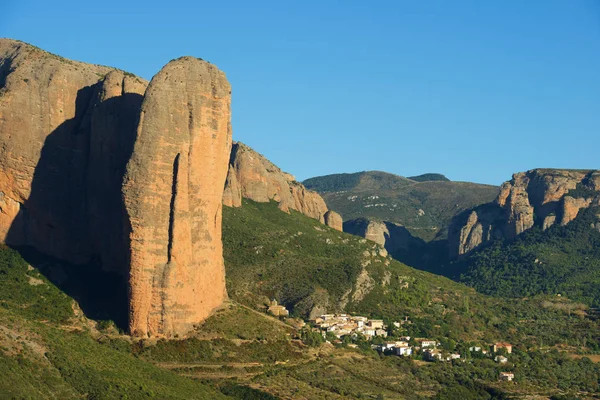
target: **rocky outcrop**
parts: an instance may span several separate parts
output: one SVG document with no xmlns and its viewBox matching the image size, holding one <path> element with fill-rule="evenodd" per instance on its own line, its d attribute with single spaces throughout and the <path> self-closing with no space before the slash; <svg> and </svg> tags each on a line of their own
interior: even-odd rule
<svg viewBox="0 0 600 400">
<path fill-rule="evenodd" d="M 454 258 L 470 252 L 486 242 L 500 238 L 511 240 L 520 234 L 536 225 L 548 230 L 556 222 L 565 225 L 576 218 L 581 209 L 589 207 L 600 195 L 600 172 L 590 170 L 569 170 L 538 169 L 515 174 L 512 180 L 503 184 L 499 194 L 495 201 L 465 212 L 455 218 L 449 229 L 449 245 L 450 257 Z"/>
<path fill-rule="evenodd" d="M 258 202 L 268 202 L 273 200 L 279 203 L 279 208 L 284 211 L 296 210 L 325 224 L 325 214 L 328 210 L 324 201 L 318 193 L 308 190 L 291 175 L 284 172 L 260 154 L 244 144 L 238 142 L 233 144 L 230 160 L 230 171 L 224 190 L 223 201 L 226 206 L 240 206 L 242 197 Z"/>
<path fill-rule="evenodd" d="M 233 167 L 229 164 L 227 179 L 226 177 L 225 187 L 223 195 L 223 204 L 228 207 L 242 207 L 242 195 L 241 188 L 237 180 L 237 176 Z"/>
<path fill-rule="evenodd" d="M 564 196 L 562 200 L 562 217 L 560 223 L 562 225 L 566 225 L 577 217 L 581 209 L 589 207 L 593 200 L 593 198 L 574 198 L 570 196 Z"/>
<path fill-rule="evenodd" d="M 185 57 L 170 62 L 151 80 L 142 105 L 137 140 L 129 163 L 123 187 L 123 195 L 131 226 L 130 295 L 130 331 L 137 336 L 172 336 L 185 334 L 197 323 L 207 317 L 226 297 L 221 235 L 221 205 L 231 146 L 230 103 L 230 86 L 224 74 L 211 64 L 195 58 Z"/>
<path fill-rule="evenodd" d="M 347 221 L 343 223 L 343 231 L 366 239 L 375 242 L 381 246 L 385 246 L 386 240 L 389 236 L 389 231 L 385 223 L 363 218 Z"/>
<path fill-rule="evenodd" d="M 330 210 L 326 212 L 324 216 L 325 224 L 330 227 L 339 231 L 343 231 L 343 221 L 341 216 L 336 212 L 332 210 Z"/>
<path fill-rule="evenodd" d="M 503 237 L 502 230 L 498 222 L 502 219 L 504 214 L 501 208 L 497 204 L 493 203 L 480 206 L 462 213 L 456 217 L 448 232 L 448 238 L 450 258 L 455 258 L 459 255 L 465 254 L 475 249 L 481 245 L 494 239 Z"/>
<path fill-rule="evenodd" d="M 404 226 L 389 222 L 383 222 L 362 218 L 351 220 L 343 223 L 343 231 L 366 239 L 374 242 L 385 248 L 390 254 L 394 255 L 401 251 L 405 251 L 423 246 L 424 242 L 420 239 L 414 237 Z"/>
<path fill-rule="evenodd" d="M 120 190 L 123 173 L 133 145 L 139 109 L 147 82 L 129 74 L 111 68 L 86 64 L 63 59 L 21 42 L 5 39 L 0 39 L 0 240 L 14 246 L 31 246 L 44 253 L 75 264 L 100 263 L 104 269 L 126 272 L 126 239 L 122 230 L 123 208 Z"/>
<path fill-rule="evenodd" d="M 226 297 L 221 236 L 221 206 L 231 147 L 230 105 L 230 87 L 223 73 L 209 63 L 188 57 L 173 61 L 154 77 L 151 84 L 130 74 L 111 68 L 70 61 L 17 41 L 0 38 L 0 241 L 15 246 L 31 246 L 40 252 L 70 263 L 119 273 L 130 286 L 129 312 L 131 333 L 142 336 L 172 336 L 184 334 L 210 314 Z M 229 181 L 232 202 L 239 190 L 232 171 Z"/>
</svg>

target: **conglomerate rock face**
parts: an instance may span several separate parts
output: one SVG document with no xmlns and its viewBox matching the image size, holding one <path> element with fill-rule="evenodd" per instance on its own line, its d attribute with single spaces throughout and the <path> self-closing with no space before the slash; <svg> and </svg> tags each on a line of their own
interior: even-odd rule
<svg viewBox="0 0 600 400">
<path fill-rule="evenodd" d="M 514 174 L 512 180 L 503 184 L 500 193 L 495 201 L 467 211 L 456 218 L 449 229 L 449 241 L 450 257 L 455 258 L 468 253 L 491 240 L 502 238 L 511 240 L 520 234 L 538 224 L 545 230 L 557 222 L 564 226 L 576 218 L 580 211 L 597 203 L 600 195 L 600 172 L 592 170 L 573 170 L 538 169 Z"/>
<path fill-rule="evenodd" d="M 221 235 L 221 214 L 223 189 L 228 170 L 228 162 L 231 146 L 230 103 L 230 86 L 224 74 L 211 64 L 191 57 L 185 57 L 169 63 L 153 78 L 147 90 L 142 106 L 137 138 L 131 159 L 128 164 L 123 190 L 124 199 L 131 226 L 130 292 L 130 331 L 137 336 L 171 336 L 184 334 L 209 315 L 226 297 Z"/>
<path fill-rule="evenodd" d="M 307 189 L 291 175 L 284 172 L 263 156 L 241 142 L 233 143 L 230 160 L 230 168 L 223 196 L 223 202 L 226 206 L 241 207 L 241 197 L 258 202 L 267 202 L 273 200 L 279 203 L 279 208 L 288 213 L 290 209 L 298 211 L 325 224 L 325 214 L 328 210 L 324 200 L 318 193 Z"/>
<path fill-rule="evenodd" d="M 15 246 L 31 246 L 44 253 L 75 264 L 83 264 L 94 260 L 101 263 L 104 269 L 125 272 L 126 242 L 122 227 L 123 208 L 120 191 L 122 176 L 133 145 L 140 104 L 147 82 L 118 70 L 66 60 L 21 42 L 0 38 L 0 241 Z"/>
<path fill-rule="evenodd" d="M 85 268 L 89 265 L 99 265 L 104 271 L 117 272 L 130 284 L 129 312 L 131 333 L 142 336 L 171 336 L 184 334 L 208 316 L 226 297 L 221 237 L 221 204 L 231 146 L 230 105 L 230 86 L 223 73 L 209 63 L 188 57 L 173 61 L 154 77 L 150 86 L 146 81 L 119 70 L 67 60 L 18 41 L 0 38 L 0 241 L 15 246 L 31 246 L 40 252 Z"/>
<path fill-rule="evenodd" d="M 325 223 L 328 226 L 339 231 L 343 231 L 343 220 L 340 214 L 332 210 L 328 210 L 324 215 Z"/>
</svg>

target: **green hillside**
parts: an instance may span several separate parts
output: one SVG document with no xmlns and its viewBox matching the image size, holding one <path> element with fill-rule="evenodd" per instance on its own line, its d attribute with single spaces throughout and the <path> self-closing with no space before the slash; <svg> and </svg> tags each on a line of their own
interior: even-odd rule
<svg viewBox="0 0 600 400">
<path fill-rule="evenodd" d="M 556 297 L 511 301 L 481 295 L 471 288 L 441 276 L 411 268 L 387 256 L 383 257 L 378 245 L 360 238 L 333 230 L 308 217 L 293 211 L 289 215 L 280 211 L 274 203 L 256 203 L 246 200 L 241 208 L 224 208 L 223 221 L 224 252 L 227 274 L 228 293 L 232 299 L 257 309 L 263 307 L 268 300 L 274 298 L 289 308 L 293 315 L 305 318 L 312 314 L 339 311 L 353 312 L 397 322 L 408 315 L 413 323 L 405 329 L 414 336 L 450 337 L 454 340 L 506 340 L 534 345 L 540 341 L 549 344 L 567 343 L 577 345 L 593 322 L 587 319 L 582 320 L 574 315 L 565 317 L 563 310 L 582 308 Z"/>
<path fill-rule="evenodd" d="M 0 398 L 41 399 L 47 398 L 74 399 L 112 399 L 117 398 L 139 399 L 146 398 L 175 399 L 213 399 L 226 398 L 217 391 L 193 380 L 185 378 L 139 359 L 132 354 L 119 351 L 98 342 L 92 333 L 94 323 L 89 324 L 74 305 L 75 303 L 34 268 L 28 265 L 15 250 L 0 248 L 0 376 Z"/>
<path fill-rule="evenodd" d="M 318 399 L 375 398 L 396 399 L 506 399 L 521 394 L 591 396 L 599 393 L 600 366 L 575 353 L 589 353 L 598 349 L 598 322 L 586 315 L 586 307 L 562 297 L 548 296 L 509 300 L 481 295 L 465 285 L 422 271 L 415 270 L 389 258 L 373 243 L 329 228 L 299 213 L 283 214 L 274 202 L 262 204 L 245 201 L 242 208 L 224 208 L 223 229 L 228 290 L 233 303 L 227 304 L 186 338 L 175 340 L 134 340 L 119 333 L 111 322 L 88 320 L 70 297 L 53 285 L 37 268 L 29 266 L 14 249 L 0 248 L 0 373 L 0 392 L 7 398 L 65 398 L 256 399 L 303 398 Z M 274 297 L 290 308 L 295 316 L 305 316 L 312 311 L 347 311 L 392 322 L 407 318 L 408 323 L 389 331 L 393 338 L 402 335 L 437 339 L 444 351 L 460 351 L 468 362 L 426 363 L 419 359 L 377 355 L 363 339 L 356 339 L 357 349 L 327 344 L 304 328 L 300 329 L 261 312 L 264 302 Z M 504 365 L 468 352 L 471 343 L 486 345 L 502 339 L 516 345 L 510 363 Z M 497 382 L 500 371 L 514 371 L 517 377 L 514 383 Z"/>
<path fill-rule="evenodd" d="M 462 211 L 493 200 L 497 196 L 499 188 L 495 186 L 463 182 L 453 182 L 439 174 L 426 174 L 410 179 L 383 172 L 371 171 L 351 174 L 337 174 L 307 179 L 303 182 L 306 187 L 321 193 L 329 208 L 340 213 L 345 221 L 363 217 L 403 224 L 413 235 L 428 241 L 436 237 L 445 238 L 446 230 L 453 217 Z"/>
<path fill-rule="evenodd" d="M 522 297 L 535 295 L 540 293 L 566 296 L 594 307 L 600 307 L 600 231 L 595 227 L 600 209 L 591 208 L 584 211 L 573 221 L 565 226 L 555 225 L 545 231 L 536 226 L 520 235 L 512 243 L 495 242 L 458 263 L 452 264 L 447 272 L 454 275 L 464 282 L 483 293 L 508 297 Z"/>
</svg>

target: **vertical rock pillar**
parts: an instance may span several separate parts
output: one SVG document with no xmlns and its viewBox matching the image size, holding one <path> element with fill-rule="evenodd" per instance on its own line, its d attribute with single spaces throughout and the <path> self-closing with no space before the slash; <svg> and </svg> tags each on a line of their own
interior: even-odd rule
<svg viewBox="0 0 600 400">
<path fill-rule="evenodd" d="M 123 197 L 130 224 L 130 333 L 136 336 L 158 336 L 171 337 L 187 333 L 197 323 L 203 320 L 226 299 L 225 276 L 221 241 L 222 198 L 231 147 L 230 100 L 230 86 L 224 73 L 211 64 L 192 57 L 184 57 L 168 63 L 152 80 L 146 92 L 141 111 L 136 141 L 123 184 Z"/>
</svg>

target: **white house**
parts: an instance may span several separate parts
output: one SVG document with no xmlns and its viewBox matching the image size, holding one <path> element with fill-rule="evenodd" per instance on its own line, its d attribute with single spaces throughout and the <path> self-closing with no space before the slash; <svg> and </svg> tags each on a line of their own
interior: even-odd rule
<svg viewBox="0 0 600 400">
<path fill-rule="evenodd" d="M 368 324 L 368 326 L 374 329 L 382 329 L 384 328 L 384 324 L 383 320 L 369 320 L 367 324 Z"/>
<path fill-rule="evenodd" d="M 372 337 L 375 336 L 375 329 L 371 329 L 367 328 L 368 329 L 364 329 L 363 334 L 368 337 Z"/>
<path fill-rule="evenodd" d="M 512 381 L 514 378 L 514 374 L 509 372 L 500 372 L 500 380 L 505 381 Z"/>
<path fill-rule="evenodd" d="M 500 355 L 495 357 L 495 361 L 501 364 L 507 363 L 508 361 L 507 357 L 501 356 Z"/>
<path fill-rule="evenodd" d="M 417 340 L 420 344 L 422 348 L 432 347 L 436 347 L 437 346 L 437 342 L 435 340 L 423 339 L 417 339 Z"/>
<path fill-rule="evenodd" d="M 408 356 L 412 355 L 413 350 L 411 347 L 407 346 L 397 346 L 399 347 L 395 347 L 394 350 L 395 354 L 399 356 Z"/>
<path fill-rule="evenodd" d="M 426 349 L 423 354 L 425 359 L 425 360 L 430 361 L 440 360 L 441 361 L 443 357 L 441 351 L 436 349 Z"/>
</svg>

